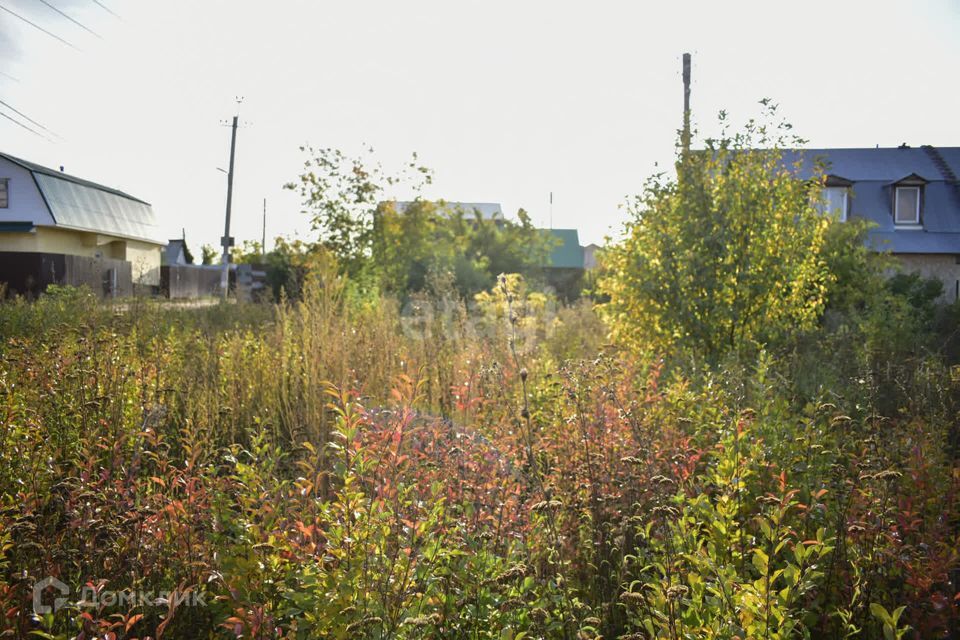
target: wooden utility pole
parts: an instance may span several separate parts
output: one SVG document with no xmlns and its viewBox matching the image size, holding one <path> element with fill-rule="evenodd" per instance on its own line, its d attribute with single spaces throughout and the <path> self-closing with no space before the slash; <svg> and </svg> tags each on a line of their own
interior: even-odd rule
<svg viewBox="0 0 960 640">
<path fill-rule="evenodd" d="M 263 200 L 263 211 L 262 232 L 261 255 L 265 257 L 266 251 L 266 204 L 267 202 L 265 197 Z"/>
<path fill-rule="evenodd" d="M 227 192 L 224 235 L 221 239 L 221 243 L 223 248 L 222 263 L 221 286 L 221 294 L 223 299 L 227 299 L 229 284 L 230 247 L 234 244 L 233 239 L 230 235 L 230 229 L 235 152 L 238 123 L 238 116 L 233 116 L 232 127 L 228 180 Z"/>
<path fill-rule="evenodd" d="M 684 155 L 690 150 L 691 138 L 690 115 L 691 53 L 684 53 L 682 57 L 683 63 L 682 69 L 684 90 L 683 128 L 681 142 Z"/>
</svg>

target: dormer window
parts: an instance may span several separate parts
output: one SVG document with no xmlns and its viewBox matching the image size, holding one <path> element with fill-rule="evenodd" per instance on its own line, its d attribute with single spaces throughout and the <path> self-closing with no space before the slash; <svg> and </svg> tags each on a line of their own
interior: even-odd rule
<svg viewBox="0 0 960 640">
<path fill-rule="evenodd" d="M 847 218 L 848 204 L 848 189 L 845 187 L 833 187 L 829 186 L 822 189 L 821 196 L 820 210 L 822 214 L 834 216 L 841 222 L 845 222 Z"/>
<path fill-rule="evenodd" d="M 920 223 L 920 186 L 902 186 L 896 188 L 895 207 L 895 223 L 899 225 L 916 225 Z"/>
<path fill-rule="evenodd" d="M 853 182 L 837 176 L 829 175 L 826 179 L 820 195 L 820 200 L 817 207 L 822 215 L 829 215 L 834 217 L 841 222 L 846 222 L 849 209 L 849 202 L 850 188 Z"/>
<path fill-rule="evenodd" d="M 921 223 L 923 204 L 923 191 L 927 181 L 917 174 L 912 174 L 893 184 L 893 206 L 894 222 L 896 226 L 908 228 L 919 228 Z"/>
</svg>

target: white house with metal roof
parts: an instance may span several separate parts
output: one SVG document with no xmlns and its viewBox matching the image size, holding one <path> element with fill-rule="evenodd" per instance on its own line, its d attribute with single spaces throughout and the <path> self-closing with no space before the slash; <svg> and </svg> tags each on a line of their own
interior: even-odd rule
<svg viewBox="0 0 960 640">
<path fill-rule="evenodd" d="M 6 283 L 9 289 L 20 292 L 38 292 L 50 284 L 88 285 L 109 295 L 129 293 L 137 285 L 156 288 L 160 282 L 161 251 L 166 243 L 160 233 L 150 204 L 126 193 L 8 155 L 0 152 L 0 283 Z"/>
</svg>

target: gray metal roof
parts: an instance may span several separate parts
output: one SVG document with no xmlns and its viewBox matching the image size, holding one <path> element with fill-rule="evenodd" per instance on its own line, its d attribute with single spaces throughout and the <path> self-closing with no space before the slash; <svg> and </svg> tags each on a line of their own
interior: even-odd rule
<svg viewBox="0 0 960 640">
<path fill-rule="evenodd" d="M 808 149 L 786 152 L 784 160 L 790 161 L 802 155 L 804 169 L 810 171 L 817 160 L 821 160 L 829 165 L 828 173 L 856 182 L 861 181 L 881 181 L 892 182 L 914 173 L 928 180 L 944 180 L 942 175 L 928 152 L 922 147 L 910 148 L 860 148 Z M 949 149 L 938 149 L 941 153 Z M 957 147 L 952 150 L 960 151 Z"/>
<path fill-rule="evenodd" d="M 500 203 L 485 203 L 463 202 L 439 201 L 435 204 L 437 204 L 440 211 L 450 215 L 454 213 L 461 213 L 467 218 L 473 218 L 478 212 L 482 220 L 502 220 L 504 217 Z M 402 213 L 412 203 L 408 201 L 399 201 L 395 203 L 397 211 Z"/>
<path fill-rule="evenodd" d="M 54 220 L 56 226 L 136 239 L 158 244 L 165 244 L 160 232 L 150 204 L 123 192 L 35 164 L 0 152 L 0 157 L 19 165 L 31 172 Z"/>
<path fill-rule="evenodd" d="M 960 254 L 960 185 L 956 178 L 960 173 L 960 147 L 920 147 L 916 148 L 817 149 L 785 151 L 783 162 L 789 165 L 799 162 L 801 177 L 812 177 L 816 164 L 822 164 L 825 172 L 852 182 L 847 216 L 866 219 L 877 225 L 868 233 L 868 243 L 875 248 L 889 250 L 894 253 L 935 253 Z M 917 175 L 927 181 L 923 193 L 921 229 L 898 228 L 894 223 L 893 213 L 894 183 L 911 175 Z"/>
<path fill-rule="evenodd" d="M 165 265 L 177 265 L 186 264 L 185 249 L 185 242 L 181 239 L 171 239 L 168 242 L 161 255 L 161 262 Z"/>
</svg>

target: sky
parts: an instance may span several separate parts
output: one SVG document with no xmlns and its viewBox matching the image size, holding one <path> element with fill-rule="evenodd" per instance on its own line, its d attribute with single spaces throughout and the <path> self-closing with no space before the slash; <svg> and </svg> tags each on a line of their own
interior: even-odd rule
<svg viewBox="0 0 960 640">
<path fill-rule="evenodd" d="M 222 124 L 239 112 L 232 232 L 238 244 L 261 237 L 263 201 L 267 200 L 267 236 L 315 237 L 297 194 L 282 188 L 299 175 L 305 157 L 300 146 L 334 147 L 352 155 L 371 145 L 385 169 L 397 168 L 413 151 L 436 175 L 425 197 L 501 203 L 509 216 L 522 206 L 538 225 L 579 229 L 582 245 L 618 235 L 628 214 L 623 205 L 651 173 L 670 168 L 682 115 L 681 55 L 693 54 L 692 112 L 700 137 L 717 133 L 717 112 L 726 110 L 735 125 L 759 114 L 758 100 L 769 97 L 812 147 L 860 147 L 914 145 L 960 146 L 960 0 L 757 2 L 710 2 L 432 0 L 274 1 L 208 0 L 46 0 L 97 35 L 93 35 L 39 0 L 0 0 L 0 100 L 46 128 L 42 129 L 0 104 L 0 111 L 36 130 L 42 137 L 0 117 L 0 150 L 123 190 L 151 203 L 165 237 L 185 236 L 197 256 L 201 244 L 218 245 L 223 232 L 226 189 L 230 128 Z M 10 10 L 48 31 L 50 36 L 10 14 Z M 409 198 L 402 189 L 388 196 Z"/>
</svg>

